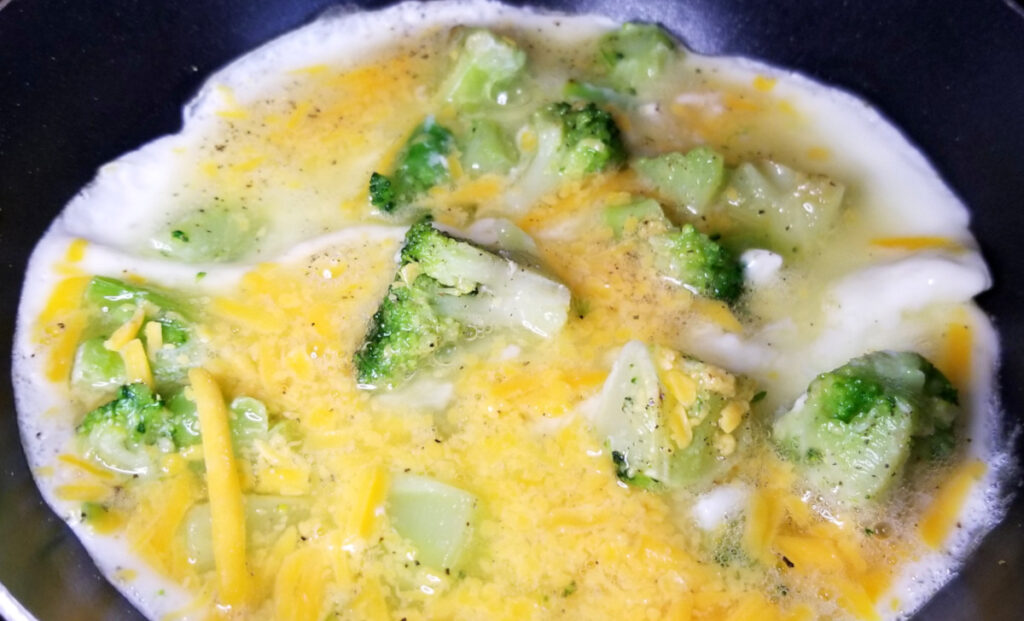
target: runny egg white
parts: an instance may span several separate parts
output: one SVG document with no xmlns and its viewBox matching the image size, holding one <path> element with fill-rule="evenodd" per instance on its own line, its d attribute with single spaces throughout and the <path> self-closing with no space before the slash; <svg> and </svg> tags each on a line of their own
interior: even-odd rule
<svg viewBox="0 0 1024 621">
<path fill-rule="evenodd" d="M 366 195 L 371 174 L 390 166 L 409 131 L 427 117 L 445 123 L 454 113 L 436 98 L 466 28 L 491 28 L 519 42 L 535 85 L 521 107 L 556 99 L 566 81 L 584 74 L 594 40 L 619 26 L 605 17 L 556 15 L 476 0 L 405 4 L 374 12 L 333 12 L 260 48 L 213 75 L 184 112 L 183 128 L 105 165 L 55 221 L 32 255 L 19 312 L 14 374 L 23 442 L 43 497 L 76 532 L 110 581 L 150 618 L 327 618 L 635 618 L 641 609 L 648 618 L 895 618 L 909 615 L 934 593 L 1002 513 L 1000 481 L 1009 459 L 996 435 L 1001 419 L 995 388 L 999 346 L 991 322 L 972 302 L 992 281 L 968 227 L 968 212 L 903 136 L 863 101 L 793 73 L 743 59 L 703 57 L 687 51 L 648 100 L 616 112 L 630 155 L 650 156 L 710 144 L 732 164 L 766 158 L 840 181 L 846 189 L 838 231 L 810 259 L 759 246 L 742 252 L 745 295 L 740 311 L 607 265 L 646 265 L 620 256 L 594 221 L 596 209 L 639 192 L 632 172 L 613 173 L 526 198 L 500 180 L 452 169 L 453 183 L 424 198 L 442 230 L 537 257 L 572 293 L 574 307 L 558 335 L 535 326 L 528 339 L 487 333 L 394 390 L 372 395 L 354 382 L 352 357 L 389 285 L 408 222 L 374 210 Z M 223 569 L 192 544 L 217 511 L 207 439 L 139 474 L 118 472 L 82 448 L 77 426 L 105 400 L 69 387 L 77 345 L 90 320 L 80 307 L 82 292 L 93 275 L 179 293 L 195 309 L 197 356 L 227 398 L 256 397 L 293 436 L 262 438 L 237 475 L 250 509 L 256 496 L 276 499 L 266 515 L 286 515 L 262 533 L 248 517 L 247 596 L 226 606 Z M 922 474 L 883 504 L 855 509 L 808 489 L 775 454 L 767 434 L 773 417 L 789 409 L 817 375 L 875 350 L 917 351 L 937 364 L 959 391 L 964 420 L 954 462 Z M 753 449 L 706 487 L 659 493 L 618 482 L 608 448 L 593 431 L 604 384 L 623 345 L 634 340 L 665 346 L 749 378 L 761 395 L 743 427 Z M 474 515 L 461 560 L 435 568 L 392 527 L 403 519 L 390 491 L 404 485 L 431 494 L 437 480 L 467 493 L 445 501 Z M 729 554 L 708 541 L 740 528 Z M 753 525 L 762 524 L 764 557 L 750 550 Z M 513 138 L 524 154 L 536 148 L 523 130 Z M 214 559 L 229 558 L 212 543 Z"/>
</svg>

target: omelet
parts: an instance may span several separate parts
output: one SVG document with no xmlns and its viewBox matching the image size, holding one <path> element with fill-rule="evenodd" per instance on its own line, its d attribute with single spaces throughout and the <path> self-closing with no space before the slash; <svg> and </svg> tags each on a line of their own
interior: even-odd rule
<svg viewBox="0 0 1024 621">
<path fill-rule="evenodd" d="M 112 584 L 152 619 L 879 619 L 906 617 L 927 600 L 1001 513 L 1000 481 L 1008 463 L 995 387 L 999 352 L 994 326 L 973 300 L 992 280 L 968 227 L 970 215 L 918 151 L 864 101 L 794 73 L 743 59 L 699 56 L 656 25 L 550 13 L 477 0 L 402 4 L 375 12 L 335 11 L 254 51 L 213 75 L 185 110 L 182 129 L 108 163 L 59 216 L 35 249 L 25 280 L 14 354 L 19 423 L 33 472 L 46 501 L 74 529 Z"/>
</svg>

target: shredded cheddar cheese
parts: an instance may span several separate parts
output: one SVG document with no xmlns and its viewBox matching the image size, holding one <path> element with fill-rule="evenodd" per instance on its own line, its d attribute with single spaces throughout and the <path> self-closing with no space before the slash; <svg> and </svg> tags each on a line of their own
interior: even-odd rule
<svg viewBox="0 0 1024 621">
<path fill-rule="evenodd" d="M 221 391 L 213 377 L 203 369 L 192 369 L 189 373 L 189 380 L 195 396 L 200 425 L 203 433 L 203 448 L 211 508 L 214 556 L 220 585 L 219 598 L 225 605 L 234 607 L 244 605 L 247 595 L 249 578 L 246 563 L 245 525 L 242 497 L 228 427 L 228 417 Z"/>
</svg>

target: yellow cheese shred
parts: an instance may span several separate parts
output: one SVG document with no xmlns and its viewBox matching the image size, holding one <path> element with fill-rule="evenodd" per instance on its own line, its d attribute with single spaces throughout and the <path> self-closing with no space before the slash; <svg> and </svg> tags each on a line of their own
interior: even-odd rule
<svg viewBox="0 0 1024 621">
<path fill-rule="evenodd" d="M 163 346 L 162 329 L 162 325 L 154 321 L 146 323 L 144 330 L 144 334 L 146 338 L 146 346 L 147 352 L 150 358 L 154 358 L 156 354 Z"/>
<path fill-rule="evenodd" d="M 321 618 L 324 596 L 330 567 L 325 551 L 314 547 L 305 547 L 297 550 L 285 558 L 277 575 L 274 590 L 275 619 L 279 621 L 303 621 Z"/>
<path fill-rule="evenodd" d="M 348 518 L 348 533 L 350 538 L 366 539 L 374 532 L 378 517 L 383 511 L 383 504 L 388 485 L 388 473 L 382 466 L 372 466 L 358 479 L 354 502 Z"/>
<path fill-rule="evenodd" d="M 987 467 L 982 461 L 973 460 L 963 464 L 943 483 L 930 506 L 925 512 L 919 526 L 919 532 L 922 539 L 928 546 L 937 549 L 943 544 L 955 525 L 971 487 L 985 474 Z"/>
<path fill-rule="evenodd" d="M 233 452 L 228 424 L 228 413 L 219 387 L 213 377 L 205 370 L 196 368 L 189 371 L 189 380 L 195 397 L 200 425 L 211 514 L 214 560 L 220 588 L 219 599 L 223 604 L 234 607 L 244 604 L 247 594 L 246 544 L 242 494 Z"/>
<path fill-rule="evenodd" d="M 114 331 L 108 339 L 104 342 L 104 346 L 107 350 L 114 351 L 119 351 L 136 337 L 145 319 L 145 310 L 140 306 L 135 311 L 132 317 Z"/>
<path fill-rule="evenodd" d="M 141 341 L 138 339 L 132 339 L 120 349 L 120 354 L 123 360 L 128 379 L 133 382 L 141 382 L 152 388 L 154 384 L 152 373 L 146 353 Z"/>
</svg>

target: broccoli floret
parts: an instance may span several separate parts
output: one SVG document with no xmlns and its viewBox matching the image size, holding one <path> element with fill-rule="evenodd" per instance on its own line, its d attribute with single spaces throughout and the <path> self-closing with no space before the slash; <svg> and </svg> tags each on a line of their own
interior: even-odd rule
<svg viewBox="0 0 1024 621">
<path fill-rule="evenodd" d="M 458 341 L 463 334 L 494 328 L 525 330 L 546 338 L 559 331 L 567 319 L 570 296 L 566 287 L 511 260 L 439 231 L 425 218 L 409 228 L 401 254 L 401 263 L 395 280 L 374 316 L 364 342 L 355 358 L 358 383 L 365 388 L 393 387 L 403 382 L 441 349 Z"/>
<path fill-rule="evenodd" d="M 410 284 L 396 282 L 390 289 L 372 319 L 371 326 L 355 359 L 359 384 L 364 386 L 375 387 L 382 384 L 388 387 L 397 384 L 414 373 L 423 362 L 458 339 L 460 330 L 457 321 L 439 316 L 430 303 L 430 294 L 423 289 L 428 277 L 422 276 Z"/>
<path fill-rule="evenodd" d="M 115 399 L 88 413 L 77 429 L 79 436 L 85 439 L 89 453 L 108 468 L 128 473 L 142 474 L 148 471 L 152 464 L 153 450 L 168 452 L 195 442 L 186 440 L 190 435 L 198 436 L 198 422 L 194 412 L 175 414 L 166 408 L 161 397 L 141 382 L 122 386 Z"/>
<path fill-rule="evenodd" d="M 389 213 L 400 207 L 407 205 L 435 186 L 447 182 L 450 178 L 448 156 L 454 144 L 453 134 L 447 129 L 434 121 L 433 117 L 429 117 L 411 133 L 402 150 L 397 157 L 397 164 L 392 174 L 388 176 L 375 172 L 371 176 L 369 184 L 369 193 L 371 204 L 383 211 Z"/>
<path fill-rule="evenodd" d="M 665 276 L 699 295 L 732 303 L 738 299 L 742 291 L 743 277 L 742 266 L 733 254 L 706 235 L 697 231 L 692 225 L 686 224 L 680 231 L 652 237 L 650 241 L 655 249 L 658 266 Z"/>
<path fill-rule="evenodd" d="M 465 37 L 455 65 L 445 82 L 441 90 L 445 99 L 459 106 L 492 105 L 506 105 L 509 99 L 509 90 L 521 76 L 526 63 L 526 54 L 511 40 L 486 30 L 473 30 Z"/>
<path fill-rule="evenodd" d="M 616 31 L 607 34 L 602 37 L 599 44 L 599 58 L 608 82 L 614 88 L 624 92 L 635 93 L 651 84 L 661 76 L 668 61 L 676 52 L 676 45 L 672 38 L 658 26 L 652 24 L 626 23 Z"/>
<path fill-rule="evenodd" d="M 394 210 L 397 205 L 395 190 L 390 178 L 377 172 L 371 174 L 369 185 L 369 192 L 371 203 L 383 211 L 390 212 Z"/>
<path fill-rule="evenodd" d="M 548 107 L 547 114 L 562 125 L 562 135 L 563 158 L 558 171 L 570 177 L 578 177 L 588 173 L 598 172 L 622 162 L 625 157 L 625 149 L 622 142 L 620 131 L 610 113 L 591 103 L 581 105 L 564 102 L 556 102 Z"/>
<path fill-rule="evenodd" d="M 563 179 L 578 179 L 588 174 L 600 172 L 618 165 L 624 161 L 626 153 L 619 129 L 610 113 L 592 103 L 555 102 L 532 115 L 531 128 L 536 137 L 536 151 L 505 198 L 512 210 L 524 210 L 540 197 L 556 188 Z"/>
<path fill-rule="evenodd" d="M 773 436 L 783 455 L 797 464 L 810 486 L 822 492 L 830 492 L 842 500 L 858 503 L 879 499 L 901 476 L 905 465 L 914 453 L 927 458 L 945 457 L 954 447 L 953 426 L 958 411 L 956 391 L 945 376 L 927 360 L 917 353 L 881 351 L 859 357 L 832 371 L 819 375 L 809 386 L 806 394 L 774 423 Z"/>
<path fill-rule="evenodd" d="M 670 200 L 673 206 L 681 210 L 680 215 L 703 215 L 723 183 L 725 175 L 724 161 L 721 155 L 710 148 L 701 146 L 694 149 L 685 154 L 675 152 L 652 158 L 639 158 L 632 165 L 642 179 L 652 186 L 664 197 Z"/>
</svg>

